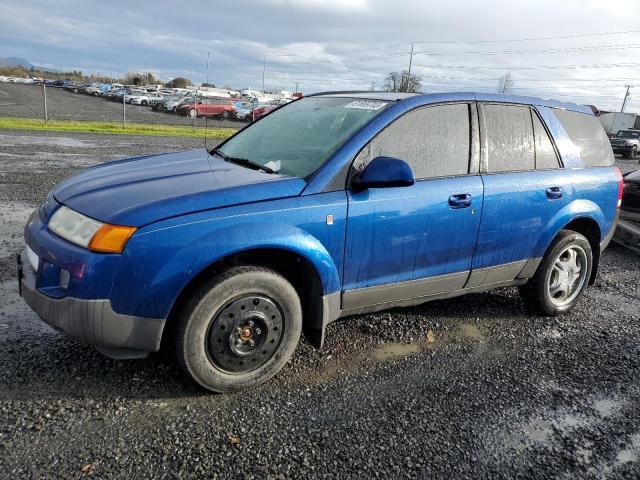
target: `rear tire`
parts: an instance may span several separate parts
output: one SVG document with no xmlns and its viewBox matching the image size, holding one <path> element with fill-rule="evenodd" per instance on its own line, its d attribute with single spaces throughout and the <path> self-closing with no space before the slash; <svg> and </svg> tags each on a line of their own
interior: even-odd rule
<svg viewBox="0 0 640 480">
<path fill-rule="evenodd" d="M 223 119 L 228 120 L 230 116 L 230 115 L 229 111 L 225 110 L 222 115 L 222 117 Z"/>
<path fill-rule="evenodd" d="M 587 285 L 590 277 L 593 264 L 592 248 L 588 240 L 582 235 L 576 232 L 562 229 L 556 237 L 547 252 L 533 277 L 524 285 L 519 288 L 520 294 L 527 309 L 535 313 L 553 316 L 570 311 L 579 300 Z"/>
<path fill-rule="evenodd" d="M 189 112 L 189 116 L 192 118 L 194 118 L 198 116 L 198 111 L 195 109 L 191 109 Z"/>
<path fill-rule="evenodd" d="M 191 378 L 203 388 L 219 393 L 230 392 L 258 385 L 268 380 L 281 370 L 291 357 L 298 343 L 302 328 L 302 310 L 299 298 L 293 286 L 283 277 L 270 269 L 259 267 L 235 267 L 218 274 L 199 288 L 187 303 L 178 321 L 176 337 L 176 353 L 178 361 Z"/>
</svg>

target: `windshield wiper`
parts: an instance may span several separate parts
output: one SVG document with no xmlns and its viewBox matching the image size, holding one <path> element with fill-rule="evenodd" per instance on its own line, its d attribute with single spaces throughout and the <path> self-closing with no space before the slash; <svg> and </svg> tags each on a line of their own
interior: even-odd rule
<svg viewBox="0 0 640 480">
<path fill-rule="evenodd" d="M 269 174 L 275 174 L 276 171 L 266 166 L 252 161 L 248 159 L 235 157 L 231 157 L 226 154 L 218 149 L 213 149 L 210 153 L 216 154 L 224 160 L 228 162 L 237 164 L 251 168 L 257 170 L 262 170 Z"/>
</svg>

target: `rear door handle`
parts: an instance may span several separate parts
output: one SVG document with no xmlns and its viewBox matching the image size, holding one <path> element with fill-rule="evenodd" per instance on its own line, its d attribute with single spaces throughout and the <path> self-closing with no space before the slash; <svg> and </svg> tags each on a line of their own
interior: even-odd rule
<svg viewBox="0 0 640 480">
<path fill-rule="evenodd" d="M 448 201 L 450 208 L 455 209 L 466 208 L 471 206 L 472 200 L 472 196 L 469 194 L 456 194 L 449 197 Z"/>
<path fill-rule="evenodd" d="M 562 198 L 563 195 L 562 190 L 560 187 L 551 187 L 546 190 L 546 192 L 547 198 L 552 199 L 558 199 Z"/>
</svg>

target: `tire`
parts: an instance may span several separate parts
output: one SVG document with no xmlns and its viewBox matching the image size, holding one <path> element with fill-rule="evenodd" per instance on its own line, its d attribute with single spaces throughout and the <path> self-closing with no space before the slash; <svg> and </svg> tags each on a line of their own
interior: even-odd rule
<svg viewBox="0 0 640 480">
<path fill-rule="evenodd" d="M 626 151 L 622 153 L 623 158 L 628 159 L 634 158 L 633 157 L 633 153 L 630 149 L 629 151 Z"/>
<path fill-rule="evenodd" d="M 636 157 L 637 157 L 638 153 L 637 147 L 635 146 L 634 146 L 631 153 L 631 157 L 632 159 Z"/>
<path fill-rule="evenodd" d="M 193 118 L 198 117 L 199 114 L 197 110 L 195 109 L 190 109 L 189 114 L 190 117 Z"/>
<path fill-rule="evenodd" d="M 552 243 L 533 277 L 524 285 L 519 288 L 520 294 L 527 309 L 535 313 L 553 316 L 570 311 L 579 300 L 587 285 L 590 277 L 593 265 L 593 257 L 591 245 L 583 235 L 570 230 L 561 230 Z M 576 254 L 572 264 L 570 250 Z"/>
<path fill-rule="evenodd" d="M 228 120 L 230 116 L 230 115 L 229 111 L 225 110 L 224 112 L 223 110 L 222 118 L 226 120 Z"/>
<path fill-rule="evenodd" d="M 302 310 L 299 298 L 293 286 L 283 277 L 270 269 L 259 267 L 234 267 L 223 272 L 201 286 L 187 303 L 178 321 L 176 333 L 176 355 L 179 363 L 189 376 L 202 387 L 213 392 L 226 393 L 258 385 L 268 380 L 281 370 L 291 357 L 298 343 L 302 328 Z"/>
<path fill-rule="evenodd" d="M 142 100 L 141 103 L 142 106 L 147 106 L 148 104 L 147 100 Z"/>
</svg>

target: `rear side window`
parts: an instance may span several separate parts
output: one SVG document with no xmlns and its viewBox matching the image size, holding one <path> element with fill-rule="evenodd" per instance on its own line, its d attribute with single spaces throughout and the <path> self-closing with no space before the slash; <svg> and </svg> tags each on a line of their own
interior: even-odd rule
<svg viewBox="0 0 640 480">
<path fill-rule="evenodd" d="M 549 136 L 537 114 L 533 111 L 531 111 L 534 129 L 535 143 L 535 159 L 536 169 L 552 169 L 559 168 L 559 161 L 556 152 Z"/>
<path fill-rule="evenodd" d="M 420 108 L 407 113 L 388 126 L 374 138 L 370 144 L 359 154 L 354 166 L 361 166 L 377 156 L 389 156 L 405 160 L 411 167 L 416 179 L 424 179 L 467 174 L 469 167 L 470 145 L 470 130 L 469 107 L 467 103 L 444 105 Z"/>
<path fill-rule="evenodd" d="M 577 149 L 585 167 L 611 166 L 614 165 L 615 160 L 609 140 L 600 122 L 595 116 L 587 114 L 558 109 L 554 109 L 553 111 Z"/>
<path fill-rule="evenodd" d="M 520 106 L 486 104 L 482 105 L 487 164 L 487 172 L 501 172 L 531 170 L 535 169 L 534 136 L 530 110 L 528 107 Z"/>
</svg>

